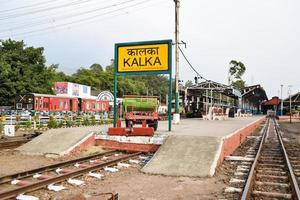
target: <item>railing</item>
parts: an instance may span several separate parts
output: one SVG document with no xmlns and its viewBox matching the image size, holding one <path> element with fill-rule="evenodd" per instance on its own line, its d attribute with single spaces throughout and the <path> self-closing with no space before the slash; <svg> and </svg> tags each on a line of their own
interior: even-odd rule
<svg viewBox="0 0 300 200">
<path fill-rule="evenodd" d="M 0 117 L 0 135 L 3 131 L 4 125 L 15 125 L 15 129 L 18 130 L 24 130 L 52 128 L 73 127 L 80 126 L 99 125 L 104 124 L 108 124 L 112 123 L 112 119 L 111 119 L 107 116 L 94 115 L 78 116 L 66 116 L 68 115 L 62 116 L 63 115 L 57 116 L 21 116 L 11 115 L 8 115 Z"/>
</svg>

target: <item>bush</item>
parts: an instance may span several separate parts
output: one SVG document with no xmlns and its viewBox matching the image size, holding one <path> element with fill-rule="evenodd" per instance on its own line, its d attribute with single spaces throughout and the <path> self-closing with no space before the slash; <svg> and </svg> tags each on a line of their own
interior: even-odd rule
<svg viewBox="0 0 300 200">
<path fill-rule="evenodd" d="M 78 126 L 78 127 L 82 125 L 81 119 L 77 120 L 76 121 L 76 126 Z"/>
<path fill-rule="evenodd" d="M 90 122 L 88 118 L 86 118 L 88 117 L 84 118 L 83 125 L 86 126 L 90 125 Z"/>
<path fill-rule="evenodd" d="M 36 122 L 39 122 L 39 115 L 36 115 L 32 117 L 32 120 Z"/>
<path fill-rule="evenodd" d="M 44 127 L 43 123 L 41 123 L 37 125 L 37 128 L 40 129 Z"/>
<path fill-rule="evenodd" d="M 62 128 L 64 126 L 64 122 L 63 121 L 59 121 L 57 124 L 57 128 Z"/>
<path fill-rule="evenodd" d="M 0 121 L 0 135 L 4 130 L 4 125 L 2 121 Z"/>
<path fill-rule="evenodd" d="M 68 127 L 72 127 L 72 122 L 68 120 L 66 122 L 66 126 Z"/>
<path fill-rule="evenodd" d="M 58 125 L 56 119 L 52 116 L 50 116 L 48 124 L 48 128 L 57 128 Z"/>
<path fill-rule="evenodd" d="M 25 127 L 29 129 L 32 127 L 31 121 L 30 120 L 26 120 L 25 123 Z"/>
<path fill-rule="evenodd" d="M 94 125 L 92 126 L 96 125 L 96 119 L 94 115 L 92 115 L 91 118 L 91 125 Z"/>
<path fill-rule="evenodd" d="M 17 132 L 19 128 L 20 130 L 20 126 L 21 127 L 19 123 L 17 123 L 15 127 L 15 129 Z"/>
</svg>

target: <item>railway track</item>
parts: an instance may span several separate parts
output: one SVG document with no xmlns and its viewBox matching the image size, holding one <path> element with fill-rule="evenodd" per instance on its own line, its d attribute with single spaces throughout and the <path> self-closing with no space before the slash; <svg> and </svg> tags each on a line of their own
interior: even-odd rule
<svg viewBox="0 0 300 200">
<path fill-rule="evenodd" d="M 95 173 L 104 168 L 113 166 L 121 162 L 127 161 L 141 154 L 140 152 L 136 153 L 127 154 L 115 151 L 112 151 L 104 153 L 98 154 L 63 162 L 42 167 L 22 172 L 0 177 L 0 199 L 8 199 L 16 197 L 18 195 L 26 193 L 40 189 L 45 188 L 51 184 L 63 182 L 71 178 L 75 178 L 83 175 L 91 173 Z"/>
<path fill-rule="evenodd" d="M 28 142 L 34 138 L 35 137 L 41 134 L 42 133 L 35 133 L 31 134 L 27 134 L 22 136 L 8 137 L 4 137 L 0 139 L 0 150 L 3 149 L 10 149 L 15 148 L 23 144 Z"/>
<path fill-rule="evenodd" d="M 0 141 L 0 150 L 5 149 L 12 149 L 20 146 L 25 143 L 29 142 L 32 139 L 28 139 L 24 138 L 24 139 L 15 140 L 7 141 Z"/>
<path fill-rule="evenodd" d="M 300 199 L 300 193 L 298 183 L 298 178 L 296 175 L 300 175 L 300 165 L 299 161 L 295 159 L 295 156 L 291 157 L 292 161 L 288 156 L 292 154 L 293 148 L 289 148 L 288 153 L 285 147 L 277 122 L 273 119 L 268 119 L 267 123 L 267 127 L 263 133 L 261 141 L 252 165 L 250 170 L 248 176 L 241 198 L 242 200 L 251 199 Z M 295 167 L 298 167 L 297 172 L 295 176 Z"/>
</svg>

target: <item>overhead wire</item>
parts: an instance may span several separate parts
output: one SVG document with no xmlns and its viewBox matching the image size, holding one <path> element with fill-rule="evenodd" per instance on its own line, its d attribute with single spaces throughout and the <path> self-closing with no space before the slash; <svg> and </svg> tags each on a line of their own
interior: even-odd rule
<svg viewBox="0 0 300 200">
<path fill-rule="evenodd" d="M 52 3 L 60 0 L 47 0 L 49 1 L 44 1 L 33 4 L 28 5 L 24 6 L 17 7 L 15 8 L 0 10 L 0 13 L 2 13 L 14 11 L 26 8 L 29 8 L 41 5 L 46 5 L 44 4 Z"/>
<path fill-rule="evenodd" d="M 21 29 L 26 29 L 37 26 L 50 24 L 54 22 L 60 21 L 68 19 L 75 17 L 81 16 L 89 14 L 103 10 L 115 7 L 122 5 L 127 4 L 131 2 L 138 1 L 136 0 L 126 0 L 128 1 L 123 1 L 109 5 L 94 9 L 82 12 L 69 14 L 70 15 L 64 15 L 57 17 L 49 19 L 46 20 L 48 21 L 42 20 L 44 21 L 38 21 L 21 25 L 22 26 L 18 26 L 7 28 L 0 30 L 0 34 L 2 32 L 6 32 Z"/>
<path fill-rule="evenodd" d="M 0 21 L 1 21 L 9 19 L 21 17 L 29 15 L 36 14 L 42 12 L 50 11 L 51 10 L 60 9 L 76 5 L 88 2 L 92 0 L 76 0 L 76 1 L 63 4 L 59 5 L 55 5 L 51 7 L 44 7 L 40 9 L 36 10 L 29 11 L 21 13 L 12 13 L 9 15 L 3 15 L 2 17 L 0 13 Z"/>
<path fill-rule="evenodd" d="M 80 25 L 86 25 L 100 21 L 101 21 L 105 20 L 110 19 L 124 15 L 126 15 L 130 13 L 139 11 L 150 7 L 157 6 L 157 4 L 151 4 L 153 5 L 149 5 L 142 7 L 138 8 L 140 9 L 135 9 L 132 11 L 125 11 L 125 12 L 110 16 L 101 18 L 98 18 L 83 24 L 84 23 L 78 23 L 69 27 L 61 27 L 59 28 L 55 27 L 55 30 L 68 30 Z M 24 36 L 26 37 L 39 36 L 39 35 L 43 34 L 52 33 L 49 31 L 53 31 L 50 29 L 49 30 L 45 30 L 40 32 L 27 35 Z M 148 2 L 147 3 L 151 1 L 164 1 L 165 4 L 167 2 L 164 0 L 148 0 Z"/>
<path fill-rule="evenodd" d="M 200 78 L 206 81 L 208 81 L 208 79 L 204 78 L 193 66 L 188 59 L 180 47 L 179 45 L 178 47 L 182 55 L 190 67 L 199 77 Z"/>
<path fill-rule="evenodd" d="M 58 8 L 54 10 L 51 10 L 40 13 L 32 14 L 34 15 L 25 16 L 20 18 L 10 19 L 0 21 L 0 27 L 7 27 L 0 30 L 0 31 L 4 31 L 8 29 L 12 29 L 15 28 L 19 29 L 19 27 L 32 26 L 30 25 L 41 23 L 46 23 L 50 21 L 53 21 L 54 18 L 62 18 L 66 16 L 67 17 L 73 14 L 75 14 L 79 12 L 88 11 L 89 9 L 93 9 L 99 7 L 100 4 L 102 8 L 103 6 L 107 0 L 88 0 L 82 4 L 77 4 L 67 8 L 63 8 L 63 10 L 62 10 Z M 114 1 L 121 1 L 119 0 L 113 0 L 109 2 L 110 6 Z M 11 28 L 6 28 L 9 27 Z"/>
<path fill-rule="evenodd" d="M 51 26 L 44 28 L 37 29 L 30 31 L 14 34 L 9 34 L 1 36 L 2 37 L 9 37 L 24 36 L 22 35 L 26 36 L 36 33 L 45 31 L 50 30 L 56 29 L 60 27 L 64 27 L 70 25 L 77 24 L 91 20 L 93 20 L 99 17 L 100 17 L 113 13 L 130 8 L 143 4 L 149 2 L 154 0 L 146 0 L 133 4 L 116 9 L 110 11 L 95 15 L 91 16 L 81 19 L 74 21 L 69 22 Z M 129 1 L 133 1 L 135 0 L 131 0 Z M 114 5 L 113 7 L 115 7 Z"/>
</svg>

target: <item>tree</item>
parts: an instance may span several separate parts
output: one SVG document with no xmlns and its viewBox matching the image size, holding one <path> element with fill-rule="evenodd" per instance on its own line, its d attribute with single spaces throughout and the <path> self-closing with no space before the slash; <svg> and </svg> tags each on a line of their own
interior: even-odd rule
<svg viewBox="0 0 300 200">
<path fill-rule="evenodd" d="M 193 85 L 193 81 L 189 80 L 187 82 L 186 80 L 185 87 L 185 88 L 190 87 Z"/>
<path fill-rule="evenodd" d="M 90 66 L 90 70 L 94 72 L 95 73 L 101 74 L 103 71 L 103 69 L 101 65 L 96 63 L 94 64 L 93 64 Z"/>
<path fill-rule="evenodd" d="M 241 80 L 237 80 L 233 82 L 232 81 L 232 86 L 233 88 L 241 91 L 241 89 L 245 87 L 245 81 Z"/>
<path fill-rule="evenodd" d="M 106 90 L 113 91 L 114 69 L 114 63 L 111 59 L 111 63 L 103 69 L 101 65 L 96 63 L 87 68 L 83 67 L 79 68 L 74 74 L 68 76 L 62 72 L 58 72 L 58 64 L 53 64 L 49 66 L 46 66 L 46 60 L 43 54 L 44 50 L 42 47 L 37 48 L 33 47 L 27 47 L 23 41 L 15 41 L 8 39 L 10 40 L 0 41 L 0 105 L 13 105 L 15 95 L 19 93 L 37 93 L 52 94 L 53 82 L 69 81 L 72 82 L 91 86 L 93 90 Z M 168 91 L 168 80 L 166 76 L 162 75 L 151 75 L 149 76 L 118 76 L 118 98 L 128 94 L 139 95 L 145 95 L 147 94 L 161 97 L 163 102 Z"/>
<path fill-rule="evenodd" d="M 86 85 L 91 86 L 92 89 L 96 89 L 99 88 L 101 83 L 100 82 L 99 78 L 99 74 L 89 69 L 82 67 L 80 67 L 71 77 L 71 81 L 76 83 Z"/>
<path fill-rule="evenodd" d="M 42 47 L 37 48 L 31 47 L 26 47 L 23 41 L 16 41 L 9 39 L 7 40 L 1 40 L 0 43 L 0 105 L 13 105 L 15 95 L 19 93 L 35 92 L 38 93 L 52 93 L 52 86 L 53 80 L 57 79 L 56 74 L 57 66 L 53 66 L 47 67 L 45 63 L 46 60 L 43 54 L 44 50 Z M 62 73 L 60 76 L 64 76 Z"/>
<path fill-rule="evenodd" d="M 242 77 L 246 70 L 246 68 L 244 64 L 242 62 L 234 60 L 231 60 L 229 64 L 230 64 L 229 72 L 228 77 L 228 84 L 232 86 L 236 89 L 237 89 L 241 90 L 244 86 L 245 88 L 245 81 L 242 80 Z"/>
</svg>

